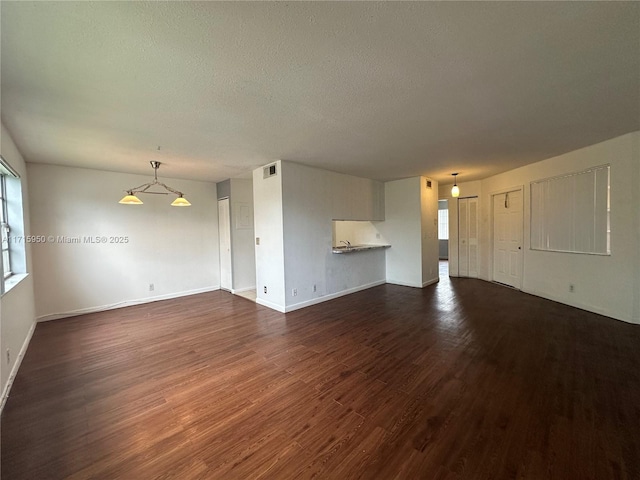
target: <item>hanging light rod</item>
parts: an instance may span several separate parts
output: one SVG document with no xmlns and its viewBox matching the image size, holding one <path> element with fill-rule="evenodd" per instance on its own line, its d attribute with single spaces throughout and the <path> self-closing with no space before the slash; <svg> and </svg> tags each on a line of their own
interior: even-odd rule
<svg viewBox="0 0 640 480">
<path fill-rule="evenodd" d="M 454 176 L 454 185 L 452 188 L 451 193 L 452 197 L 459 197 L 460 193 L 460 190 L 458 186 L 457 185 L 457 177 L 458 173 L 453 173 L 450 175 Z"/>
<path fill-rule="evenodd" d="M 141 193 L 150 194 L 167 195 L 171 193 L 177 195 L 177 197 L 171 204 L 171 206 L 191 206 L 190 202 L 185 198 L 183 193 L 170 187 L 163 183 L 158 181 L 157 174 L 158 169 L 161 164 L 159 161 L 149 161 L 154 171 L 154 178 L 153 182 L 146 183 L 137 187 L 126 190 L 126 194 L 119 202 L 120 204 L 135 205 L 140 205 L 144 203 L 136 196 Z M 149 191 L 150 188 L 157 185 L 165 189 L 167 191 Z"/>
</svg>

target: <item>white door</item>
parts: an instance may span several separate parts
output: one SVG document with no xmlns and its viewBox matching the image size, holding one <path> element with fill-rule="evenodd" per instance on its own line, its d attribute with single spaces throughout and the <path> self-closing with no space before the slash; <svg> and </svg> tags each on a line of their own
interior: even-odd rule
<svg viewBox="0 0 640 480">
<path fill-rule="evenodd" d="M 522 267 L 523 220 L 523 198 L 522 189 L 493 195 L 493 280 L 519 289 L 521 288 Z"/>
<path fill-rule="evenodd" d="M 232 272 L 231 249 L 230 211 L 229 198 L 218 200 L 219 243 L 220 249 L 220 285 L 222 289 L 232 291 Z"/>
<path fill-rule="evenodd" d="M 458 211 L 459 226 L 458 230 L 459 276 L 477 278 L 478 274 L 478 214 L 477 216 L 478 200 L 476 196 L 468 198 L 458 199 Z"/>
</svg>

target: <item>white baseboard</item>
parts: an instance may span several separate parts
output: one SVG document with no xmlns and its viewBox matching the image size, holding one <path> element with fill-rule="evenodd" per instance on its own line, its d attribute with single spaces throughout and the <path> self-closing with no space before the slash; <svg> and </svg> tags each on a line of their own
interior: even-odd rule
<svg viewBox="0 0 640 480">
<path fill-rule="evenodd" d="M 583 310 L 625 322 L 637 324 L 638 322 L 631 317 L 626 317 L 617 315 L 613 312 L 597 306 L 577 301 L 572 301 L 564 297 L 555 295 L 551 293 L 547 292 L 538 291 L 534 289 L 527 289 L 523 288 L 519 291 L 532 295 Z"/>
<path fill-rule="evenodd" d="M 364 290 L 377 286 L 385 284 L 386 280 L 379 280 L 381 281 L 374 282 L 345 290 L 298 303 L 291 305 L 285 307 L 284 311 L 289 312 L 317 304 Z"/>
<path fill-rule="evenodd" d="M 256 303 L 260 305 L 264 306 L 282 313 L 285 313 L 285 307 L 262 299 L 260 298 L 256 298 Z"/>
<path fill-rule="evenodd" d="M 439 276 L 421 283 L 413 283 L 389 279 L 385 282 L 387 283 L 402 286 L 410 287 L 415 288 L 423 288 L 429 285 L 439 282 Z"/>
<path fill-rule="evenodd" d="M 439 276 L 429 280 L 422 283 L 422 284 L 423 289 L 425 287 L 439 282 Z"/>
<path fill-rule="evenodd" d="M 31 326 L 22 345 L 19 353 L 15 360 L 6 384 L 2 393 L 2 397 L 0 403 L 0 413 L 1 413 L 9 396 L 10 390 L 14 380 L 17 374 L 23 359 L 25 355 L 34 332 L 36 326 L 36 322 L 34 321 Z"/>
<path fill-rule="evenodd" d="M 249 287 L 238 289 L 233 289 L 232 288 L 231 293 L 235 294 L 253 290 L 256 290 L 256 286 L 251 286 L 253 287 Z"/>
<path fill-rule="evenodd" d="M 565 297 L 559 296 L 549 292 L 532 289 L 523 286 L 519 289 L 516 289 L 527 294 L 532 295 L 559 303 L 590 312 L 594 313 L 625 322 L 637 324 L 640 322 L 635 320 L 631 317 L 627 317 L 621 316 L 600 307 L 584 303 L 573 301 L 571 301 Z M 478 277 L 478 279 L 492 283 L 497 283 L 485 277 Z M 511 288 L 513 287 L 506 286 L 506 288 Z"/>
<path fill-rule="evenodd" d="M 395 280 L 391 279 L 387 279 L 386 282 L 390 284 L 402 286 L 416 288 L 422 288 L 423 285 L 420 283 L 413 283 Z"/>
<path fill-rule="evenodd" d="M 36 318 L 36 322 L 41 322 L 98 312 L 116 309 L 164 300 L 193 295 L 213 291 L 220 290 L 220 285 L 186 291 L 167 294 L 127 301 L 93 307 L 58 313 L 45 315 Z"/>
</svg>

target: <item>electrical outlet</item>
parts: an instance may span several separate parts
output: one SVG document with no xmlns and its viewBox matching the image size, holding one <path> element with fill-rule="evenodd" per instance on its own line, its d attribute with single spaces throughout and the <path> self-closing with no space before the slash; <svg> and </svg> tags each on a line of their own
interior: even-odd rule
<svg viewBox="0 0 640 480">
<path fill-rule="evenodd" d="M 297 296 L 298 292 L 297 293 L 297 289 L 292 289 L 292 294 L 293 296 Z"/>
<path fill-rule="evenodd" d="M 256 240 L 256 245 L 260 245 L 260 238 L 258 237 L 256 237 L 255 242 Z"/>
<path fill-rule="evenodd" d="M 7 349 L 6 352 L 7 363 L 10 364 L 11 362 L 11 353 L 10 349 Z"/>
<path fill-rule="evenodd" d="M 575 290 L 575 288 L 573 284 L 570 284 L 569 287 L 569 292 L 573 293 Z"/>
<path fill-rule="evenodd" d="M 317 287 L 315 283 L 313 286 L 313 292 L 316 292 L 317 291 Z"/>
<path fill-rule="evenodd" d="M 380 239 L 381 237 L 380 233 L 376 233 L 376 239 Z"/>
<path fill-rule="evenodd" d="M 267 294 L 267 286 L 264 286 L 264 293 Z"/>
<path fill-rule="evenodd" d="M 149 286 L 149 291 L 154 291 L 154 287 L 155 288 L 153 283 L 150 283 Z"/>
</svg>

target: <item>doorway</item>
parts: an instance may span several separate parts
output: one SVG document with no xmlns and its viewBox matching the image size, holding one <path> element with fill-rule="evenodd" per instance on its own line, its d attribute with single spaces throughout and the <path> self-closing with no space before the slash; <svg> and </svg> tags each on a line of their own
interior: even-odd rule
<svg viewBox="0 0 640 480">
<path fill-rule="evenodd" d="M 439 259 L 440 261 L 449 259 L 449 224 L 448 199 L 438 200 L 438 232 L 439 254 Z"/>
<path fill-rule="evenodd" d="M 522 250 L 523 236 L 523 192 L 521 188 L 493 195 L 492 201 L 493 209 L 493 281 L 520 289 L 522 280 L 523 254 Z"/>
<path fill-rule="evenodd" d="M 229 198 L 226 198 L 218 200 L 219 245 L 220 247 L 220 288 L 228 291 L 232 291 L 232 270 L 231 247 L 230 209 Z"/>
</svg>

